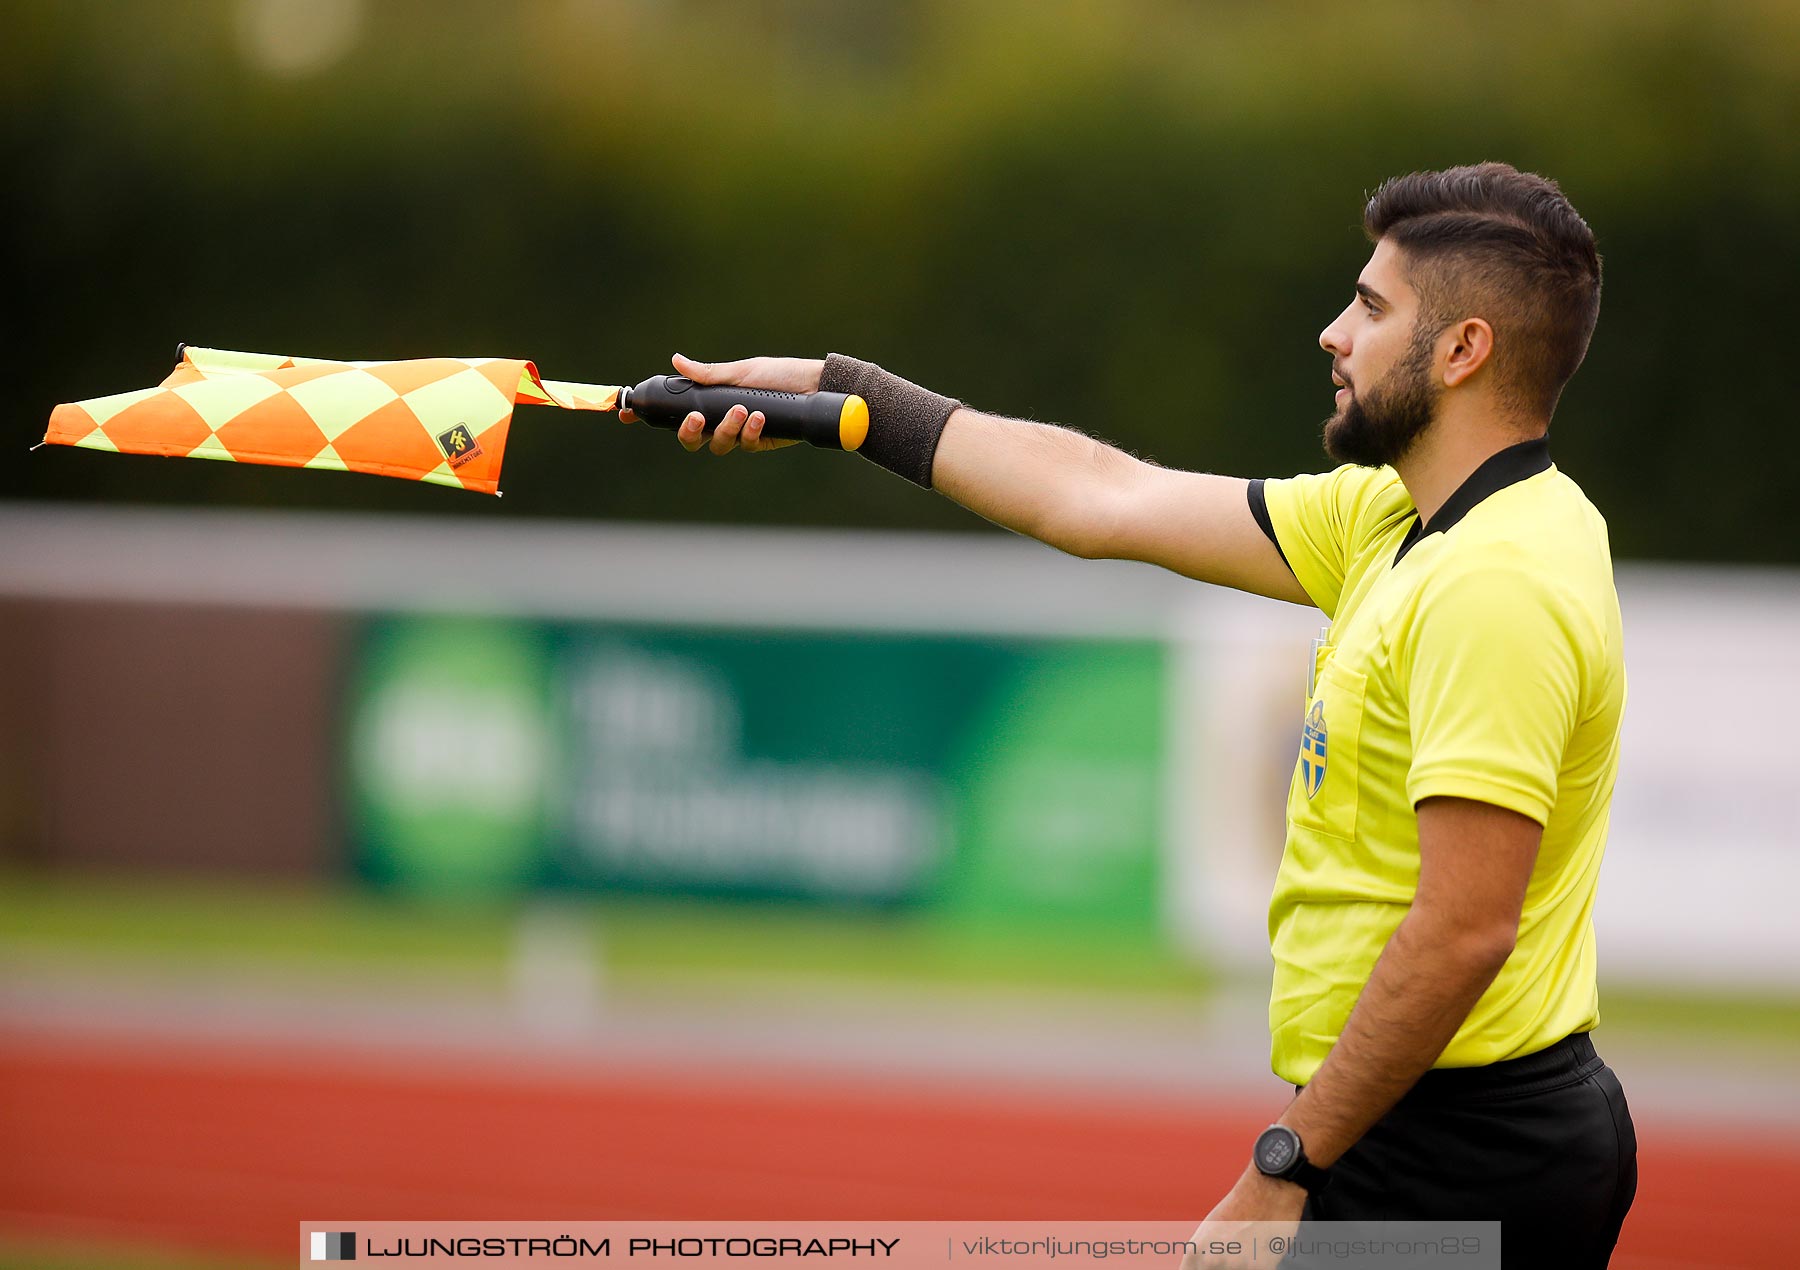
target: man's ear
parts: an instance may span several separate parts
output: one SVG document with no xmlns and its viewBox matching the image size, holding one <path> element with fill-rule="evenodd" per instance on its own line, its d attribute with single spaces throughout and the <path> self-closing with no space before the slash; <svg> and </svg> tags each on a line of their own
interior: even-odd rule
<svg viewBox="0 0 1800 1270">
<path fill-rule="evenodd" d="M 1451 326 L 1440 339 L 1448 342 L 1448 353 L 1443 372 L 1443 380 L 1446 387 L 1455 387 L 1467 380 L 1489 362 L 1493 349 L 1494 334 L 1488 322 L 1480 318 L 1466 318 Z"/>
</svg>

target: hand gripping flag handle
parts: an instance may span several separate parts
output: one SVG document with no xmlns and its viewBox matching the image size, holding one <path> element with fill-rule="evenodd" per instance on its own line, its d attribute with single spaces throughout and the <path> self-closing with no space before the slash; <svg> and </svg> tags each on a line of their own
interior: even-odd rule
<svg viewBox="0 0 1800 1270">
<path fill-rule="evenodd" d="M 689 413 L 697 411 L 705 417 L 705 433 L 710 434 L 737 404 L 765 416 L 763 438 L 803 441 L 816 447 L 854 451 L 865 441 L 869 426 L 868 406 L 860 396 L 829 392 L 799 394 L 737 386 L 703 385 L 680 375 L 658 375 L 622 391 L 618 404 L 656 428 L 677 429 Z"/>
</svg>

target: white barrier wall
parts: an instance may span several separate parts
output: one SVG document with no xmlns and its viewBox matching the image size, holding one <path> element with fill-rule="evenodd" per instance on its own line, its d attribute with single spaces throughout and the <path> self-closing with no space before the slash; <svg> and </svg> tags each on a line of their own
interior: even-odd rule
<svg viewBox="0 0 1800 1270">
<path fill-rule="evenodd" d="M 1715 985 L 1743 989 L 1800 984 L 1800 822 L 1795 807 L 1800 792 L 1800 680 L 1800 575 L 1788 570 L 1646 569 L 1622 573 L 1629 687 L 1620 779 L 1597 919 L 1603 968 L 1612 978 Z"/>
<path fill-rule="evenodd" d="M 1282 841 L 1281 808 L 1298 741 L 1306 650 L 1322 619 L 1313 611 L 1206 587 L 1142 565 L 1079 561 L 1005 534 L 923 535 L 631 526 L 0 505 L 0 595 L 376 612 L 495 613 L 695 626 L 1164 639 L 1170 651 L 1163 900 L 1168 931 L 1196 954 L 1258 973 L 1268 965 L 1265 912 Z M 1607 981 L 1715 986 L 1721 989 L 1800 988 L 1800 831 L 1795 818 L 1800 697 L 1800 569 L 1620 566 L 1630 689 L 1621 773 L 1597 919 Z"/>
</svg>

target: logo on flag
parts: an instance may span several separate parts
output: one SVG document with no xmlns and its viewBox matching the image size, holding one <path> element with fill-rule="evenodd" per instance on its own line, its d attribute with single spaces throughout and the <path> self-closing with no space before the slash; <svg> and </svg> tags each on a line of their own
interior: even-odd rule
<svg viewBox="0 0 1800 1270">
<path fill-rule="evenodd" d="M 454 469 L 481 455 L 483 451 L 466 423 L 458 425 L 440 434 L 436 438 L 450 465 Z"/>
<path fill-rule="evenodd" d="M 312 1232 L 310 1236 L 310 1260 L 315 1261 L 343 1261 L 356 1259 L 356 1237 L 354 1232 Z"/>
<path fill-rule="evenodd" d="M 1323 711 L 1323 700 L 1315 700 L 1303 728 L 1301 755 L 1301 768 L 1308 799 L 1313 797 L 1321 786 L 1327 763 L 1328 731 Z"/>
</svg>

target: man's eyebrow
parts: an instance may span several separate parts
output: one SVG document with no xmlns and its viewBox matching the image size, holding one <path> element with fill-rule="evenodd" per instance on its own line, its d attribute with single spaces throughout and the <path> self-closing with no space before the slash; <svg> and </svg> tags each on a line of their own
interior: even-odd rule
<svg viewBox="0 0 1800 1270">
<path fill-rule="evenodd" d="M 1355 286 L 1355 290 L 1360 296 L 1374 304 L 1387 307 L 1389 303 L 1386 298 L 1369 286 L 1359 280 Z"/>
</svg>

